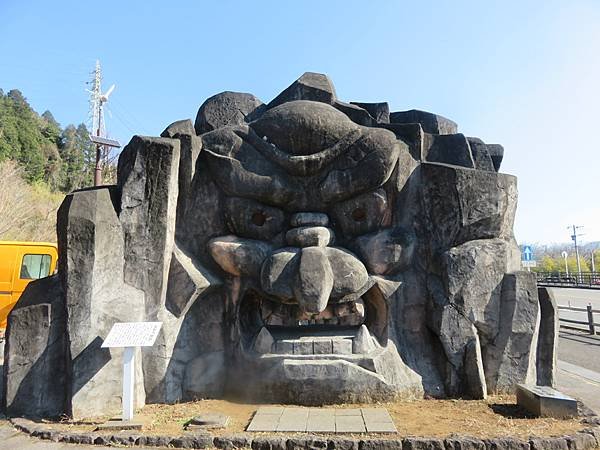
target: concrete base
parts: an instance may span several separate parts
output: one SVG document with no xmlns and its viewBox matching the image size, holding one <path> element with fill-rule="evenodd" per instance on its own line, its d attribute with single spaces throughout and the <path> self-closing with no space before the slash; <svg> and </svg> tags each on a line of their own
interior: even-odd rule
<svg viewBox="0 0 600 450">
<path fill-rule="evenodd" d="M 533 414 L 539 417 L 570 418 L 578 416 L 577 404 L 577 400 L 551 388 L 546 386 L 530 386 L 519 384 L 516 389 L 517 403 L 524 408 Z"/>
</svg>

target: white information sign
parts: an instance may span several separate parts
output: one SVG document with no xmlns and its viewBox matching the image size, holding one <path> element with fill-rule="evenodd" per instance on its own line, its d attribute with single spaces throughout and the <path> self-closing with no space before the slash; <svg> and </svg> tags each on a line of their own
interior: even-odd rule
<svg viewBox="0 0 600 450">
<path fill-rule="evenodd" d="M 122 398 L 123 408 L 123 413 L 122 417 L 123 421 L 132 421 L 134 413 L 134 407 L 135 347 L 153 346 L 163 322 L 130 322 L 128 323 L 115 323 L 101 346 L 103 348 L 124 348 L 123 357 L 123 394 Z"/>
<path fill-rule="evenodd" d="M 153 346 L 163 322 L 127 322 L 125 323 L 115 323 L 101 346 L 103 348 L 126 347 L 136 347 Z"/>
<path fill-rule="evenodd" d="M 537 267 L 537 262 L 535 261 L 530 261 L 522 260 L 522 267 L 529 268 L 533 268 Z"/>
</svg>

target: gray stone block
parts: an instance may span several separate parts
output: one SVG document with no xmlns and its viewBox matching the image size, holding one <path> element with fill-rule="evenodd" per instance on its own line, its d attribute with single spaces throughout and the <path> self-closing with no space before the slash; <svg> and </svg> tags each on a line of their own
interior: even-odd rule
<svg viewBox="0 0 600 450">
<path fill-rule="evenodd" d="M 577 400 L 546 386 L 528 386 L 521 384 L 516 385 L 517 403 L 533 414 L 540 417 L 569 418 L 578 416 L 577 405 Z"/>
<path fill-rule="evenodd" d="M 499 437 L 497 438 L 485 439 L 486 450 L 530 450 L 530 445 L 529 441 L 524 441 L 516 438 L 506 437 Z"/>
<path fill-rule="evenodd" d="M 400 450 L 404 449 L 402 440 L 371 439 L 365 439 L 360 441 L 359 450 Z M 420 447 L 414 447 L 417 448 L 422 448 Z"/>
<path fill-rule="evenodd" d="M 359 450 L 359 441 L 352 439 L 336 438 L 332 438 L 328 440 L 328 450 Z"/>
<path fill-rule="evenodd" d="M 67 413 L 70 408 L 68 398 L 66 321 L 64 295 L 58 276 L 54 276 L 33 281 L 28 285 L 15 306 L 9 315 L 3 369 L 3 401 L 6 414 L 45 417 L 57 417 Z"/>
<path fill-rule="evenodd" d="M 309 100 L 318 102 L 322 102 L 332 104 L 336 97 L 335 89 L 332 82 L 327 75 L 310 72 L 306 72 L 268 104 L 268 110 L 284 103 L 296 100 Z"/>
<path fill-rule="evenodd" d="M 530 439 L 531 450 L 569 450 L 568 444 L 566 439 L 562 437 L 552 437 L 548 438 L 534 438 Z"/>
<path fill-rule="evenodd" d="M 554 387 L 556 381 L 559 327 L 559 316 L 556 301 L 550 288 L 538 287 L 538 294 L 540 309 L 540 324 L 536 358 L 537 385 Z"/>
<path fill-rule="evenodd" d="M 387 102 L 372 103 L 354 102 L 349 102 L 352 104 L 360 107 L 364 109 L 374 118 L 375 122 L 380 123 L 390 123 L 390 115 L 389 106 Z"/>
<path fill-rule="evenodd" d="M 68 312 L 66 327 L 69 345 L 71 382 L 69 386 L 70 412 L 77 418 L 95 416 L 120 409 L 122 392 L 121 383 L 122 376 L 121 349 L 101 349 L 102 339 L 106 337 L 115 322 L 142 321 L 144 305 L 143 293 L 127 284 L 124 277 L 125 238 L 115 207 L 118 192 L 113 188 L 98 188 L 73 192 L 66 197 L 58 212 L 57 222 L 59 254 L 58 271 L 65 297 L 65 306 Z M 137 361 L 136 408 L 144 405 L 140 357 Z"/>
<path fill-rule="evenodd" d="M 288 438 L 286 445 L 287 450 L 314 450 L 327 449 L 327 439 L 313 436 L 306 436 L 308 437 L 294 438 Z"/>
<path fill-rule="evenodd" d="M 408 437 L 403 440 L 403 450 L 445 450 L 444 441 L 440 439 L 430 438 L 416 438 Z"/>
<path fill-rule="evenodd" d="M 250 448 L 253 440 L 252 435 L 246 434 L 235 434 L 233 435 L 215 436 L 213 440 L 214 446 L 219 449 L 228 450 Z"/>
<path fill-rule="evenodd" d="M 457 124 L 450 120 L 442 116 L 427 112 L 418 110 L 411 110 L 407 111 L 393 112 L 390 115 L 390 123 L 419 123 L 425 132 L 435 134 L 453 134 L 457 133 Z"/>
<path fill-rule="evenodd" d="M 197 114 L 194 127 L 198 135 L 229 125 L 239 125 L 259 117 L 265 108 L 262 102 L 252 94 L 226 91 L 211 97 L 202 104 Z"/>
<path fill-rule="evenodd" d="M 585 433 L 576 433 L 571 435 L 566 436 L 567 443 L 570 450 L 582 450 L 593 449 L 597 448 L 597 443 L 596 439 L 592 435 Z"/>
<path fill-rule="evenodd" d="M 286 439 L 282 438 L 274 437 L 255 437 L 252 442 L 252 450 L 287 450 L 286 443 Z"/>
<path fill-rule="evenodd" d="M 458 436 L 444 439 L 445 446 L 445 450 L 486 450 L 486 446 L 485 442 L 479 439 L 474 438 L 465 436 Z"/>
</svg>

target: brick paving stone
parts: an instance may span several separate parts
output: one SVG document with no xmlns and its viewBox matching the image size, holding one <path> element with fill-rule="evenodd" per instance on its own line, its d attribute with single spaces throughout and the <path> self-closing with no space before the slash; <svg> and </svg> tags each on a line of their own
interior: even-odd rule
<svg viewBox="0 0 600 450">
<path fill-rule="evenodd" d="M 362 414 L 361 410 L 357 408 L 349 408 L 345 409 L 336 409 L 335 412 L 336 416 L 361 416 Z"/>
<path fill-rule="evenodd" d="M 383 433 L 398 433 L 391 417 L 385 408 L 347 408 L 343 409 L 331 408 L 274 407 L 261 407 L 257 411 L 246 431 L 283 432 L 318 432 L 341 433 L 362 433 L 366 432 Z"/>
<path fill-rule="evenodd" d="M 309 408 L 309 417 L 314 416 L 319 416 L 328 415 L 335 416 L 335 409 L 333 408 Z"/>
<path fill-rule="evenodd" d="M 386 409 L 382 408 L 361 408 L 361 411 L 365 419 L 370 418 L 377 419 L 377 421 L 392 421 L 391 417 Z"/>
<path fill-rule="evenodd" d="M 306 431 L 308 415 L 308 408 L 285 408 L 280 418 L 279 419 L 279 423 L 276 431 L 297 432 L 304 432 Z"/>
<path fill-rule="evenodd" d="M 278 423 L 279 425 L 280 415 L 271 414 L 269 415 L 255 415 L 251 422 L 247 428 L 247 431 L 277 431 Z"/>
<path fill-rule="evenodd" d="M 260 407 L 256 412 L 257 415 L 270 414 L 277 414 L 281 415 L 283 413 L 284 407 Z"/>
<path fill-rule="evenodd" d="M 361 433 L 366 431 L 365 425 L 363 420 L 362 415 L 336 415 L 335 419 L 336 431 L 338 433 Z"/>
<path fill-rule="evenodd" d="M 309 411 L 307 423 L 307 431 L 312 432 L 335 432 L 335 410 L 331 408 L 310 408 Z"/>
<path fill-rule="evenodd" d="M 365 421 L 366 431 L 376 433 L 397 433 L 397 430 L 393 422 L 369 422 Z"/>
</svg>

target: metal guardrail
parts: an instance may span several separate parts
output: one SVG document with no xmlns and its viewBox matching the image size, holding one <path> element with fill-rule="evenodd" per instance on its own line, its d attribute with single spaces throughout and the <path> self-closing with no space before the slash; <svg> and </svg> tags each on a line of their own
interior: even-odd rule
<svg viewBox="0 0 600 450">
<path fill-rule="evenodd" d="M 538 285 L 547 286 L 561 286 L 580 287 L 595 288 L 600 289 L 600 272 L 579 272 L 571 273 L 568 275 L 564 272 L 535 272 Z"/>
<path fill-rule="evenodd" d="M 594 315 L 600 313 L 600 310 L 593 309 L 591 304 L 588 304 L 586 308 L 566 306 L 567 305 L 557 305 L 559 312 L 559 321 L 571 324 L 583 325 L 587 326 L 590 334 L 592 335 L 596 335 L 596 327 L 600 327 L 600 323 L 595 322 Z M 587 313 L 587 321 L 568 319 L 560 317 L 560 310 L 566 311 L 583 312 Z"/>
</svg>

